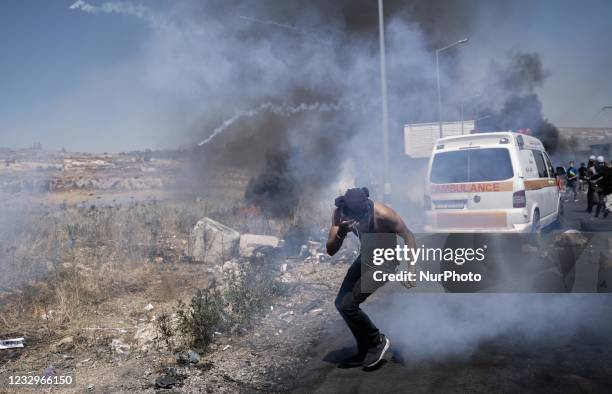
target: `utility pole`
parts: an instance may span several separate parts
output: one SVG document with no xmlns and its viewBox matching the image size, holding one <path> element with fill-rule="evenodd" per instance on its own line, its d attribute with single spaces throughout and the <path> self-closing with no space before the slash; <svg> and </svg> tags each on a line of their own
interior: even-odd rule
<svg viewBox="0 0 612 394">
<path fill-rule="evenodd" d="M 389 146 L 388 123 L 388 112 L 387 91 L 386 68 L 385 42 L 384 31 L 383 0 L 378 0 L 379 29 L 380 61 L 381 90 L 382 100 L 382 115 L 383 137 L 383 201 L 386 203 L 390 203 L 391 191 L 391 186 L 389 172 Z"/>
<path fill-rule="evenodd" d="M 441 102 L 441 90 L 440 81 L 439 58 L 439 53 L 445 50 L 460 44 L 467 43 L 469 38 L 465 38 L 441 48 L 436 49 L 435 53 L 436 59 L 436 70 L 437 88 L 438 110 L 439 135 L 439 139 L 443 137 L 442 121 L 441 108 L 442 107 Z"/>
</svg>

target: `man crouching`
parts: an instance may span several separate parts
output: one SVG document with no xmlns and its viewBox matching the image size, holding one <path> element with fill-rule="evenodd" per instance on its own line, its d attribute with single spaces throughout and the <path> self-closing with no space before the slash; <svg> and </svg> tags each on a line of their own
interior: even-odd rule
<svg viewBox="0 0 612 394">
<path fill-rule="evenodd" d="M 384 285 L 385 281 L 374 281 L 371 275 L 362 275 L 361 254 L 352 263 L 343 281 L 335 301 L 336 307 L 357 341 L 358 352 L 342 363 L 347 366 L 362 366 L 366 368 L 371 368 L 377 365 L 383 358 L 390 345 L 390 341 L 374 324 L 360 306 L 376 289 Z M 395 234 L 401 237 L 407 246 L 413 249 L 416 245 L 414 237 L 401 218 L 394 210 L 382 203 L 370 200 L 367 188 L 348 189 L 344 195 L 337 198 L 335 202 L 336 208 L 334 212 L 326 246 L 329 256 L 337 253 L 349 232 L 352 232 L 361 240 L 364 233 L 388 234 Z"/>
</svg>

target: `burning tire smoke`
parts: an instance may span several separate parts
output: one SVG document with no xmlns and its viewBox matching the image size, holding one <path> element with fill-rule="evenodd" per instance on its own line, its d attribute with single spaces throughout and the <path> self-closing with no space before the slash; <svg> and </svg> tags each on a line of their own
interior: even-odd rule
<svg viewBox="0 0 612 394">
<path fill-rule="evenodd" d="M 558 128 L 543 117 L 541 101 L 535 92 L 536 88 L 541 87 L 550 72 L 544 69 L 540 56 L 536 53 L 527 53 L 517 52 L 509 55 L 508 63 L 504 65 L 494 62 L 491 66 L 491 79 L 499 84 L 503 101 L 502 107 L 498 109 L 492 108 L 482 111 L 490 115 L 477 124 L 478 129 L 482 131 L 521 130 L 529 129 L 531 134 L 540 139 L 550 153 L 554 153 L 561 148 Z"/>
</svg>

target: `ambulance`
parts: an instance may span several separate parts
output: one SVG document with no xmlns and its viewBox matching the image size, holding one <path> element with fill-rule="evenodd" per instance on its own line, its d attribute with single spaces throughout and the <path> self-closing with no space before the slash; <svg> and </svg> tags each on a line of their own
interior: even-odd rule
<svg viewBox="0 0 612 394">
<path fill-rule="evenodd" d="M 451 232 L 514 233 L 537 232 L 558 220 L 560 211 L 560 194 L 553 165 L 541 141 L 531 136 L 512 132 L 489 132 L 441 138 L 435 143 L 428 167 L 425 189 L 425 232 Z"/>
</svg>

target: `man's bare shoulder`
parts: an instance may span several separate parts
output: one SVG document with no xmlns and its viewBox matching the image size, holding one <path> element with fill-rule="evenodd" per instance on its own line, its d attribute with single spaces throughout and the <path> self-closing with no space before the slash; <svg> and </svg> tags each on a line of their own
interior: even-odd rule
<svg viewBox="0 0 612 394">
<path fill-rule="evenodd" d="M 381 202 L 375 201 L 374 204 L 374 208 L 375 218 L 379 223 L 389 225 L 394 224 L 401 220 L 400 216 L 389 206 Z"/>
<path fill-rule="evenodd" d="M 392 208 L 383 203 L 378 201 L 374 201 L 374 211 L 378 217 L 382 218 L 386 218 L 395 217 L 397 214 Z"/>
</svg>

